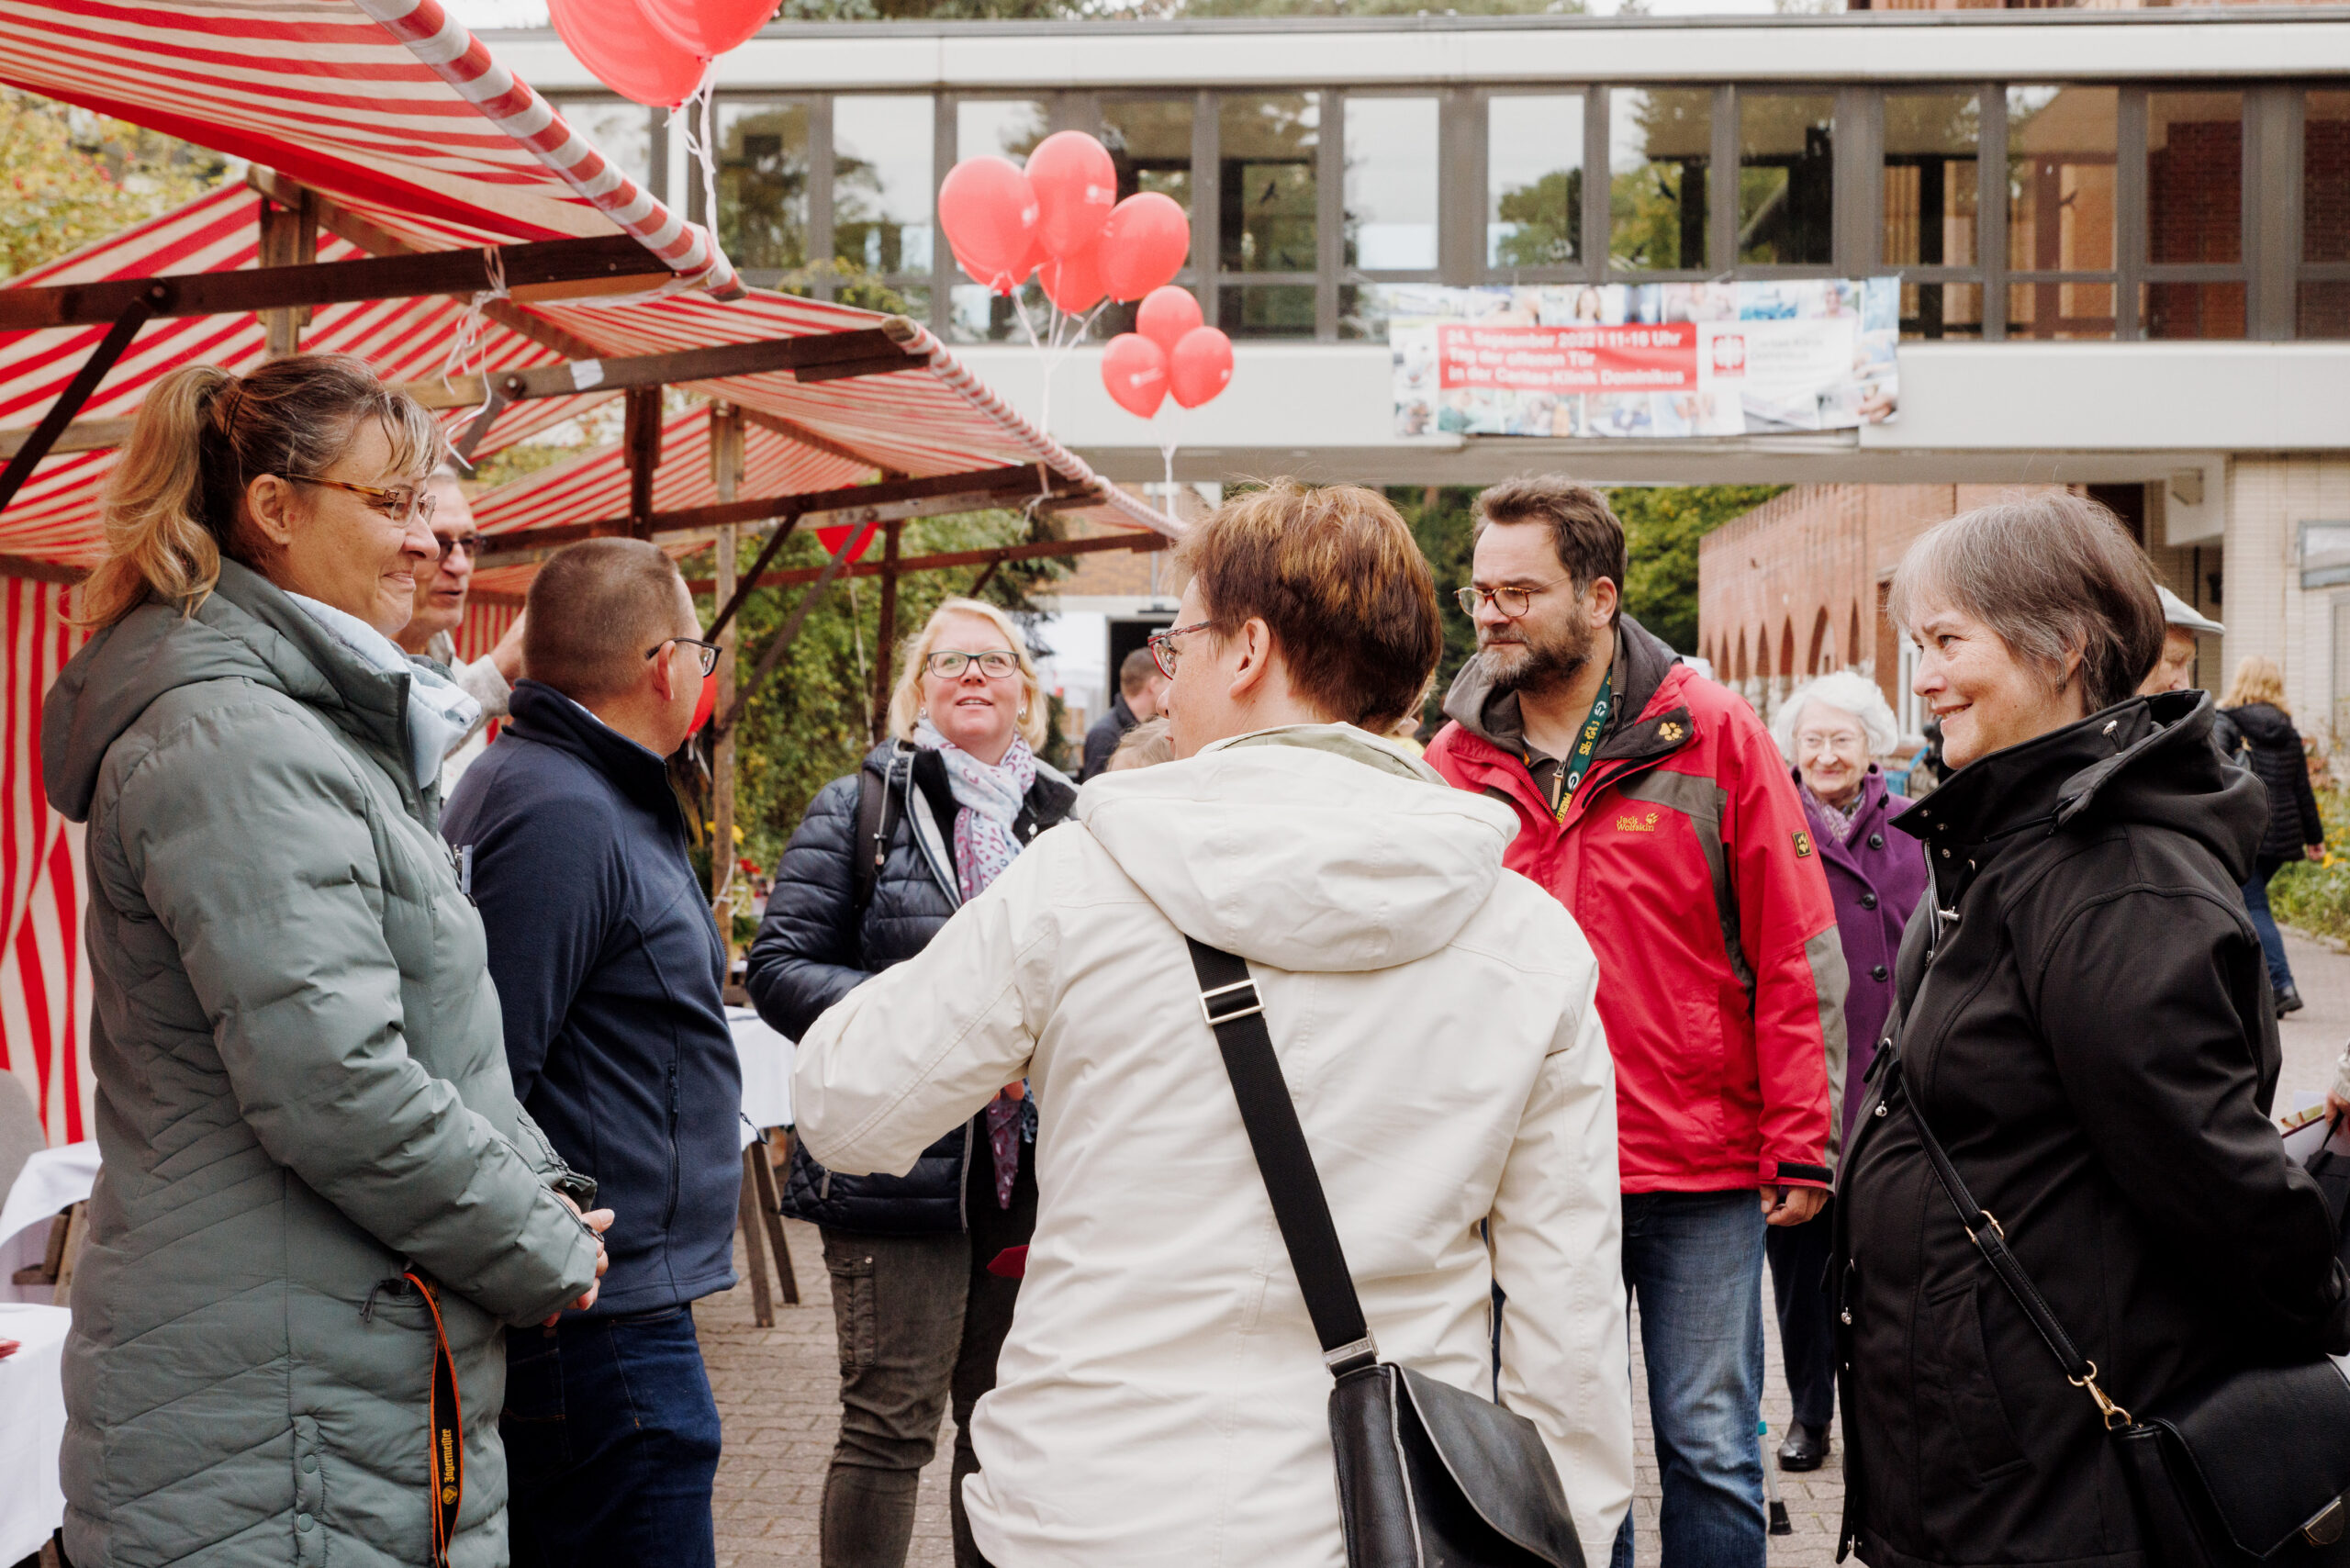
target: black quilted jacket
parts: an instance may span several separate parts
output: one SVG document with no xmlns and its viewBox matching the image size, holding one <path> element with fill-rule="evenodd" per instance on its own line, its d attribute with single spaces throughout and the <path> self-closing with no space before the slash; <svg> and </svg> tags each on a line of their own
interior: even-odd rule
<svg viewBox="0 0 2350 1568">
<path fill-rule="evenodd" d="M 821 1014 L 867 977 L 918 954 L 959 905 L 950 857 L 955 805 L 939 754 L 890 744 L 875 748 L 862 768 L 888 788 L 888 847 L 861 921 L 856 917 L 854 861 L 859 801 L 859 774 L 833 780 L 813 798 L 778 867 L 774 888 L 747 960 L 746 986 L 764 1021 L 796 1040 Z M 782 1206 L 789 1215 L 843 1230 L 903 1234 L 960 1231 L 967 1164 L 979 1140 L 968 1123 L 933 1144 L 906 1176 L 848 1176 L 827 1171 L 796 1145 Z M 1064 777 L 1041 766 L 1015 832 L 1024 841 L 1069 814 L 1076 791 Z"/>
<path fill-rule="evenodd" d="M 2301 739 L 2288 716 L 2269 703 L 2253 703 L 2222 711 L 2215 727 L 2222 752 L 2246 765 L 2266 788 L 2269 815 L 2257 855 L 2262 861 L 2288 862 L 2302 858 L 2304 846 L 2323 844 L 2323 827 L 2312 790 Z"/>
</svg>

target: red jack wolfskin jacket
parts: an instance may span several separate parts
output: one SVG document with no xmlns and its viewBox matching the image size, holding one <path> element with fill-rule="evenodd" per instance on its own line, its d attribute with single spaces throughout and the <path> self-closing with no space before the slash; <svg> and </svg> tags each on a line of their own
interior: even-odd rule
<svg viewBox="0 0 2350 1568">
<path fill-rule="evenodd" d="M 1455 785 L 1512 803 L 1522 821 L 1504 863 L 1549 890 L 1573 915 L 1600 958 L 1598 1005 L 1617 1065 L 1621 1182 L 1626 1193 L 1714 1191 L 1771 1183 L 1824 1187 L 1830 1182 L 1831 1085 L 1842 1080 L 1846 976 L 1829 890 L 1790 774 L 1761 722 L 1739 697 L 1679 663 L 1671 649 L 1626 616 L 1620 622 L 1613 681 L 1618 702 L 1592 767 L 1557 819 L 1526 764 L 1515 700 L 1494 692 L 1479 661 L 1472 659 L 1446 697 L 1449 723 L 1427 748 L 1427 760 Z"/>
</svg>

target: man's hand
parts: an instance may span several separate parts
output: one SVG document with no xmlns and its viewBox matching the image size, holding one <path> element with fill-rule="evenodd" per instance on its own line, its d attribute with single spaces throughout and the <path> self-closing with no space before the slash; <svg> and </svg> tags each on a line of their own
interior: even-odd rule
<svg viewBox="0 0 2350 1568">
<path fill-rule="evenodd" d="M 599 1282 L 609 1268 L 609 1257 L 601 1238 L 615 1217 L 613 1210 L 602 1209 L 582 1213 L 575 1201 L 565 1194 L 558 1193 L 554 1194 L 594 1232 L 598 1234 L 596 1279 Z M 592 1283 L 588 1291 L 571 1305 L 571 1309 L 585 1310 L 592 1306 L 598 1298 L 599 1284 Z M 553 1327 L 560 1321 L 561 1309 L 543 1320 L 543 1327 Z"/>
<path fill-rule="evenodd" d="M 2325 851 L 2322 844 L 2304 846 L 2305 859 L 2311 862 L 2320 862 L 2323 859 Z"/>
<path fill-rule="evenodd" d="M 1829 1196 L 1825 1189 L 1763 1184 L 1760 1189 L 1761 1208 L 1770 1226 L 1791 1226 L 1808 1222 L 1819 1213 Z"/>
<path fill-rule="evenodd" d="M 490 655 L 494 666 L 509 686 L 521 678 L 523 671 L 523 655 L 522 649 L 526 615 L 518 615 L 492 649 Z"/>
</svg>

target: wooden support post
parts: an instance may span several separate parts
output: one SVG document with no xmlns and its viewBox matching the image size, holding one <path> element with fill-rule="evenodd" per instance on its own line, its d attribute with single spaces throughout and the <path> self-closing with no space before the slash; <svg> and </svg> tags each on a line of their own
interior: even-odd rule
<svg viewBox="0 0 2350 1568">
<path fill-rule="evenodd" d="M 654 484 L 661 457 L 663 427 L 662 391 L 658 386 L 631 388 L 626 395 L 623 438 L 623 449 L 631 483 L 629 536 L 649 540 L 654 530 Z"/>
<path fill-rule="evenodd" d="M 261 207 L 258 264 L 263 267 L 310 266 L 316 263 L 318 225 L 317 198 L 308 189 L 301 189 L 288 203 L 264 197 Z M 312 309 L 308 305 L 268 308 L 259 312 L 264 325 L 267 354 L 272 359 L 298 353 L 300 330 L 311 320 Z"/>
<path fill-rule="evenodd" d="M 896 618 L 901 522 L 891 521 L 885 524 L 885 545 L 881 571 L 881 592 L 877 630 L 873 732 L 877 740 L 886 733 L 890 697 L 892 682 L 893 649 L 896 639 Z"/>
<path fill-rule="evenodd" d="M 775 1317 L 765 1252 L 766 1238 L 759 1214 L 762 1204 L 755 1170 L 765 1161 L 765 1147 L 755 1140 L 744 1149 L 742 1181 L 737 1220 L 744 1237 L 745 1260 L 752 1285 L 755 1325 L 763 1327 L 773 1327 Z"/>
<path fill-rule="evenodd" d="M 794 1305 L 801 1304 L 796 1274 L 782 1221 L 777 1177 L 762 1146 L 754 1145 L 755 1168 L 759 1204 L 767 1234 L 768 1248 L 775 1263 L 785 1303 Z M 775 1136 L 782 1139 L 782 1147 L 788 1160 L 790 1134 L 779 1131 Z"/>
<path fill-rule="evenodd" d="M 711 758 L 713 805 L 712 856 L 711 870 L 713 910 L 726 954 L 726 972 L 731 983 L 733 955 L 732 911 L 743 902 L 732 890 L 737 857 L 733 846 L 736 738 L 732 729 L 715 734 Z M 711 413 L 712 476 L 721 504 L 735 501 L 744 474 L 744 419 L 739 406 L 719 405 Z M 718 528 L 715 544 L 715 604 L 725 607 L 734 596 L 737 562 L 737 526 L 729 522 Z M 717 663 L 714 711 L 721 714 L 733 711 L 739 629 L 731 625 L 716 633 L 722 648 Z"/>
</svg>

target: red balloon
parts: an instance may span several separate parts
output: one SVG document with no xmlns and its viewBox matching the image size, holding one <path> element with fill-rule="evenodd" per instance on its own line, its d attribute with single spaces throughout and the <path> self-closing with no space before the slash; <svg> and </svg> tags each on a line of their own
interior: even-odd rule
<svg viewBox="0 0 2350 1568">
<path fill-rule="evenodd" d="M 1104 292 L 1098 272 L 1098 252 L 1089 247 L 1073 253 L 1046 261 L 1038 271 L 1039 283 L 1046 296 L 1058 308 L 1071 315 L 1081 314 L 1102 301 Z"/>
<path fill-rule="evenodd" d="M 1004 157 L 989 155 L 966 159 L 954 166 L 940 187 L 938 201 L 939 220 L 953 251 L 967 262 L 967 269 L 984 281 L 998 274 L 1010 274 L 1028 257 L 1035 239 L 1038 218 L 1037 197 L 1025 174 Z"/>
<path fill-rule="evenodd" d="M 1136 311 L 1136 330 L 1156 342 L 1172 357 L 1182 336 L 1203 324 L 1203 311 L 1195 297 L 1189 292 L 1169 285 L 1151 290 Z"/>
<path fill-rule="evenodd" d="M 1118 202 L 1102 226 L 1099 252 L 1101 274 L 1109 297 L 1119 301 L 1137 300 L 1173 279 L 1187 257 L 1190 241 L 1188 218 L 1178 203 L 1161 193 L 1145 192 Z"/>
<path fill-rule="evenodd" d="M 624 97 L 649 106 L 676 107 L 699 87 L 709 61 L 677 46 L 654 27 L 639 0 L 549 0 L 554 25 L 565 47 L 603 84 Z"/>
<path fill-rule="evenodd" d="M 1039 143 L 1027 158 L 1026 173 L 1040 204 L 1040 230 L 1045 246 L 1053 256 L 1064 256 L 1092 248 L 1116 200 L 1116 174 L 1111 155 L 1098 140 L 1085 132 L 1070 130 L 1055 133 Z"/>
<path fill-rule="evenodd" d="M 1200 325 L 1186 334 L 1169 356 L 1169 387 L 1181 407 L 1187 409 L 1196 408 L 1218 396 L 1230 381 L 1235 367 L 1231 340 L 1218 329 Z"/>
<path fill-rule="evenodd" d="M 1168 358 L 1158 344 L 1134 332 L 1114 336 L 1105 347 L 1102 364 L 1102 381 L 1111 397 L 1124 409 L 1140 418 L 1149 419 L 1158 411 L 1168 391 Z"/>
<path fill-rule="evenodd" d="M 677 47 L 707 59 L 731 51 L 756 33 L 777 12 L 778 0 L 638 0 L 654 29 Z"/>
</svg>

